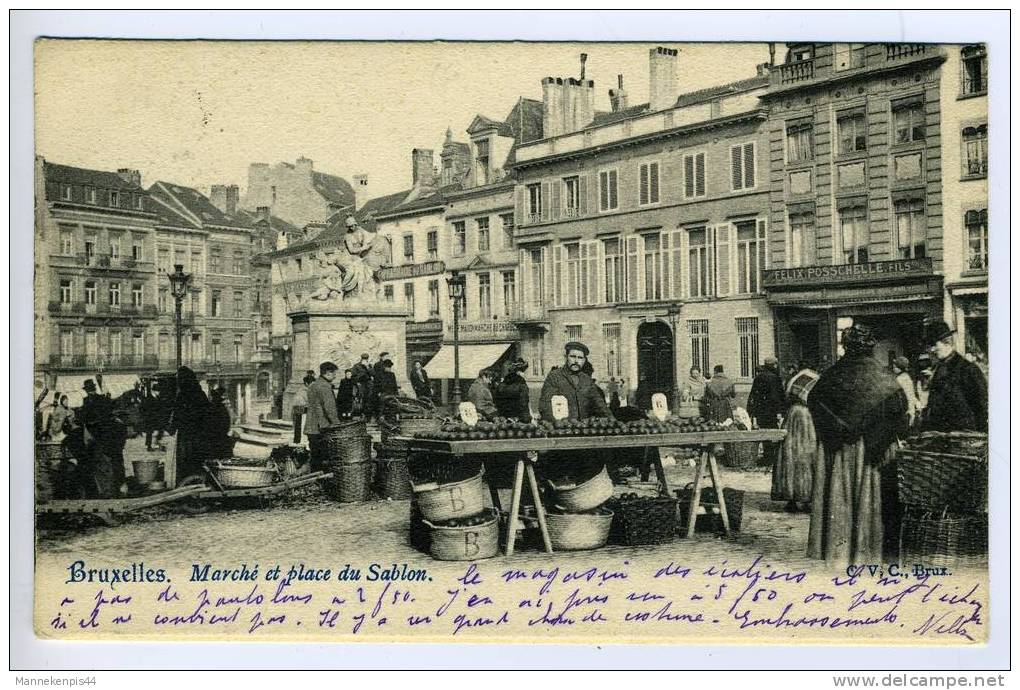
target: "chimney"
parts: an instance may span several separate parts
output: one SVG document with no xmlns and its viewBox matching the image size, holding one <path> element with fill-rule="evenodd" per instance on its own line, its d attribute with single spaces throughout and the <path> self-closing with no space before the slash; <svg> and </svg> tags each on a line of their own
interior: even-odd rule
<svg viewBox="0 0 1020 690">
<path fill-rule="evenodd" d="M 303 156 L 297 159 L 295 166 L 296 171 L 309 179 L 311 179 L 313 168 L 313 161 Z"/>
<path fill-rule="evenodd" d="M 677 100 L 677 74 L 678 50 L 659 46 L 650 50 L 649 57 L 649 71 L 650 75 L 649 88 L 649 104 L 651 112 L 673 107 Z"/>
<path fill-rule="evenodd" d="M 585 81 L 586 67 L 586 62 L 588 57 L 586 53 L 580 53 L 580 63 L 581 67 L 580 72 L 580 81 L 583 82 Z"/>
<path fill-rule="evenodd" d="M 230 215 L 234 215 L 237 210 L 239 199 L 239 189 L 237 185 L 212 185 L 210 195 L 210 201 L 217 209 L 226 214 Z"/>
<path fill-rule="evenodd" d="M 368 176 L 364 174 L 353 175 L 355 200 L 354 205 L 354 211 L 360 210 L 369 199 L 369 185 Z"/>
<path fill-rule="evenodd" d="M 141 176 L 140 171 L 126 168 L 122 168 L 117 171 L 119 177 L 130 184 L 140 187 L 141 185 Z"/>
<path fill-rule="evenodd" d="M 551 77 L 546 77 L 542 79 L 543 101 L 543 137 L 553 137 L 563 133 L 562 101 L 563 97 L 563 80 Z"/>
<path fill-rule="evenodd" d="M 764 77 L 769 76 L 771 70 L 771 66 L 769 62 L 764 62 L 756 65 L 756 72 L 758 77 Z"/>
<path fill-rule="evenodd" d="M 432 185 L 435 171 L 433 158 L 435 153 L 430 149 L 420 149 L 416 148 L 412 150 L 412 182 L 414 187 L 420 187 Z"/>
<path fill-rule="evenodd" d="M 612 109 L 614 112 L 626 110 L 628 107 L 628 99 L 626 91 L 624 89 L 624 85 L 623 74 L 618 74 L 618 89 L 609 89 L 609 96 Z"/>
<path fill-rule="evenodd" d="M 269 206 L 259 206 L 256 210 L 256 216 L 259 221 L 264 221 L 270 223 L 271 214 Z"/>
</svg>

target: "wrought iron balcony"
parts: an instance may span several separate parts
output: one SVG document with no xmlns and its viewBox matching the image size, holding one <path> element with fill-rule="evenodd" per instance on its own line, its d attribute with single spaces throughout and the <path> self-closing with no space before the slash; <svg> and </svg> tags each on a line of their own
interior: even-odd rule
<svg viewBox="0 0 1020 690">
<path fill-rule="evenodd" d="M 780 65 L 779 68 L 781 84 L 789 84 L 809 80 L 814 77 L 814 60 L 803 60 Z"/>
<path fill-rule="evenodd" d="M 886 45 L 886 59 L 890 61 L 912 58 L 926 54 L 929 48 L 926 44 L 910 43 L 890 43 Z"/>
</svg>

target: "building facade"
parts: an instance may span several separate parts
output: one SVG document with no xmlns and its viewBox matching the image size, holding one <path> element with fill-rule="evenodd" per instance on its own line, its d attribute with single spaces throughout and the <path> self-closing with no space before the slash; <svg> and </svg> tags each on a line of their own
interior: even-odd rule
<svg viewBox="0 0 1020 690">
<path fill-rule="evenodd" d="M 924 322 L 943 314 L 943 273 L 963 248 L 945 245 L 943 178 L 947 172 L 942 120 L 944 49 L 926 44 L 862 44 L 792 43 L 784 62 L 773 69 L 764 102 L 769 106 L 768 147 L 772 265 L 764 280 L 776 326 L 776 348 L 783 367 L 802 364 L 821 368 L 841 357 L 840 332 L 859 321 L 875 328 L 879 342 L 875 355 L 884 362 L 898 355 L 917 356 L 923 349 Z"/>
<path fill-rule="evenodd" d="M 272 214 L 301 229 L 310 223 L 321 222 L 341 209 L 355 206 L 356 190 L 342 177 L 313 170 L 313 160 L 301 157 L 293 164 L 281 162 L 271 166 L 265 163 L 253 163 L 249 164 L 248 186 L 239 203 L 240 208 L 251 212 L 263 206 L 270 209 Z"/>
<path fill-rule="evenodd" d="M 521 329 L 521 346 L 531 380 L 537 385 L 553 366 L 562 365 L 563 344 L 574 339 L 587 343 L 597 380 L 623 379 L 633 401 L 645 404 L 655 391 L 673 395 L 692 365 L 709 374 L 720 363 L 745 395 L 760 360 L 772 353 L 772 322 L 763 294 L 763 276 L 770 264 L 766 116 L 758 101 L 768 81 L 763 75 L 693 93 L 677 94 L 678 53 L 661 47 L 650 51 L 649 76 L 652 102 L 629 107 L 621 79 L 609 96 L 615 110 L 599 114 L 585 104 L 593 98 L 594 83 L 582 79 L 543 79 L 544 139 L 519 146 L 516 152 L 516 241 L 520 249 L 521 301 L 515 319 Z"/>
<path fill-rule="evenodd" d="M 36 158 L 35 297 L 35 366 L 38 387 L 69 394 L 72 405 L 80 404 L 82 382 L 101 373 L 106 391 L 117 396 L 132 386 L 140 374 L 158 365 L 155 241 L 157 219 L 137 171 L 124 169 L 114 173 L 55 164 Z"/>
<path fill-rule="evenodd" d="M 987 362 L 988 346 L 988 271 L 989 260 L 988 191 L 988 58 L 984 45 L 945 46 L 946 61 L 943 66 L 940 93 L 940 106 L 942 114 L 943 188 L 943 226 L 945 250 L 943 261 L 946 288 L 945 319 L 956 329 L 957 347 L 960 352 L 970 353 L 981 362 Z"/>
</svg>

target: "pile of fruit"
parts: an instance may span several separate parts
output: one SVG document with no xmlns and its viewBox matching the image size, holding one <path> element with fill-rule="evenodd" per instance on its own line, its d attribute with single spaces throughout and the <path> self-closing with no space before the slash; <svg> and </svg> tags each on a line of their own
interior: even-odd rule
<svg viewBox="0 0 1020 690">
<path fill-rule="evenodd" d="M 445 422 L 438 431 L 423 431 L 414 435 L 420 439 L 451 441 L 575 437 L 591 436 L 600 437 L 611 436 L 709 432 L 723 429 L 722 425 L 699 417 L 691 419 L 669 418 L 663 421 L 647 419 L 630 422 L 622 422 L 612 418 L 591 418 L 583 420 L 560 420 L 552 423 L 544 421 L 529 423 L 498 418 L 490 422 L 480 421 L 473 427 L 461 421 L 453 420 Z"/>
<path fill-rule="evenodd" d="M 473 516 L 456 518 L 438 523 L 436 526 L 443 527 L 463 527 L 478 526 L 488 524 L 494 520 L 493 514 L 489 512 L 484 512 Z"/>
</svg>

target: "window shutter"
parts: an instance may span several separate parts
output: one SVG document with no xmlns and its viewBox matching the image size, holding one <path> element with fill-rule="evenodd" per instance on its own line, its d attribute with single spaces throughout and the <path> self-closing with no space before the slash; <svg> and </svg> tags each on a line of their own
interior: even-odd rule
<svg viewBox="0 0 1020 690">
<path fill-rule="evenodd" d="M 730 224 L 723 224 L 714 227 L 716 262 L 716 274 L 717 296 L 723 296 L 730 294 L 731 273 L 730 250 Z"/>
<path fill-rule="evenodd" d="M 618 174 L 616 170 L 614 170 L 609 173 L 610 184 L 609 188 L 610 200 L 610 207 L 614 209 L 618 207 Z"/>
<path fill-rule="evenodd" d="M 553 220 L 559 220 L 561 213 L 561 190 L 564 185 L 563 180 L 558 180 L 550 184 L 552 194 L 550 200 L 550 218 Z"/>
<path fill-rule="evenodd" d="M 595 255 L 596 266 L 595 270 L 596 274 L 596 303 L 606 303 L 606 282 L 607 278 L 605 274 L 605 246 L 603 242 L 595 239 L 594 243 L 596 247 L 596 257 Z"/>
<path fill-rule="evenodd" d="M 553 296 L 553 304 L 556 306 L 562 306 L 563 302 L 563 283 L 565 278 L 564 273 L 563 248 L 560 244 L 553 247 L 554 255 L 554 264 L 553 287 L 554 291 Z"/>
<path fill-rule="evenodd" d="M 578 212 L 580 216 L 585 216 L 589 213 L 588 208 L 588 194 L 589 192 L 588 175 L 583 174 L 578 176 Z"/>
<path fill-rule="evenodd" d="M 731 187 L 734 191 L 742 189 L 743 174 L 742 157 L 742 146 L 731 146 Z"/>
<path fill-rule="evenodd" d="M 653 163 L 649 165 L 649 187 L 650 203 L 656 203 L 659 201 L 659 163 Z"/>
<path fill-rule="evenodd" d="M 600 266 L 599 253 L 601 242 L 596 240 L 587 242 L 588 248 L 588 289 L 589 297 L 588 301 L 584 306 L 598 304 L 603 301 L 600 297 L 600 291 L 599 268 Z"/>
<path fill-rule="evenodd" d="M 528 221 L 528 217 L 526 211 L 526 188 L 522 185 L 518 185 L 515 190 L 515 217 L 518 223 L 522 225 L 526 224 Z"/>
<path fill-rule="evenodd" d="M 659 233 L 660 264 L 659 287 L 661 299 L 669 299 L 671 290 L 669 277 L 670 273 L 669 233 L 666 230 Z"/>
<path fill-rule="evenodd" d="M 757 235 L 759 239 L 759 266 L 761 271 L 767 270 L 770 262 L 768 258 L 769 252 L 767 230 L 767 219 L 757 219 Z"/>
<path fill-rule="evenodd" d="M 689 247 L 688 245 L 689 239 L 687 230 L 680 230 L 681 234 L 681 270 L 683 275 L 683 279 L 681 285 L 681 297 L 686 299 L 689 295 L 690 277 L 689 254 Z"/>
<path fill-rule="evenodd" d="M 640 236 L 633 235 L 626 238 L 627 290 L 627 302 L 638 302 L 643 300 L 643 274 L 641 257 Z"/>
<path fill-rule="evenodd" d="M 587 242 L 578 242 L 578 268 L 577 303 L 580 307 L 590 304 L 588 273 L 589 268 L 588 259 L 589 246 Z"/>
<path fill-rule="evenodd" d="M 599 172 L 599 210 L 603 211 L 607 209 L 609 205 L 608 188 L 608 172 Z"/>
<path fill-rule="evenodd" d="M 547 182 L 541 182 L 541 221 L 548 221 L 550 218 L 550 208 L 551 204 L 550 191 L 550 184 Z"/>
<path fill-rule="evenodd" d="M 706 194 L 705 172 L 705 153 L 700 153 L 696 155 L 695 161 L 696 192 L 696 196 L 702 196 Z"/>
<path fill-rule="evenodd" d="M 553 259 L 551 246 L 547 245 L 541 248 L 543 295 L 542 294 L 543 303 L 547 304 L 551 303 L 554 289 L 553 282 Z"/>
<path fill-rule="evenodd" d="M 749 143 L 744 145 L 743 153 L 744 173 L 744 187 L 748 189 L 755 187 L 755 178 L 754 143 Z"/>
<path fill-rule="evenodd" d="M 649 203 L 649 178 L 650 166 L 647 164 L 641 164 L 639 168 L 639 204 L 645 204 Z"/>
<path fill-rule="evenodd" d="M 683 258 L 682 237 L 685 231 L 678 229 L 669 232 L 670 243 L 670 294 L 673 299 L 681 299 L 683 295 L 683 269 L 682 271 Z"/>
<path fill-rule="evenodd" d="M 684 156 L 684 194 L 686 198 L 692 198 L 695 194 L 695 156 Z"/>
</svg>

